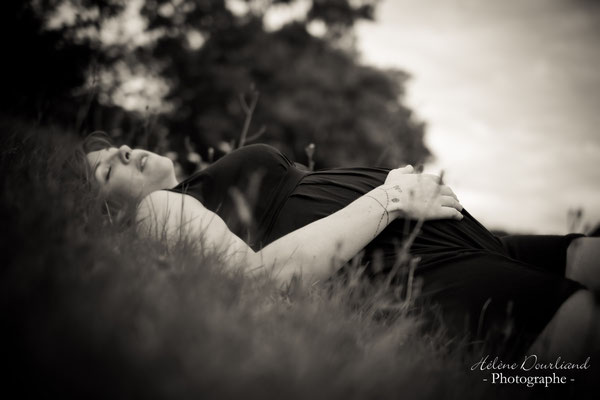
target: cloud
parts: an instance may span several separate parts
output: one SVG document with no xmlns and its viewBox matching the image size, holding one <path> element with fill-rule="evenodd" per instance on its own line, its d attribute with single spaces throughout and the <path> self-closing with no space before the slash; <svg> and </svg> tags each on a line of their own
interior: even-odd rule
<svg viewBox="0 0 600 400">
<path fill-rule="evenodd" d="M 600 175 L 596 171 L 600 156 L 600 75 L 596 71 L 600 61 L 600 7 L 592 2 L 547 0 L 463 1 L 427 0 L 421 1 L 385 0 L 379 7 L 378 22 L 358 26 L 358 42 L 365 62 L 406 69 L 413 77 L 409 84 L 407 100 L 429 127 L 426 139 L 437 157 L 430 169 L 445 169 L 448 180 L 464 193 L 463 202 L 485 225 L 519 231 L 533 231 L 543 233 L 566 233 L 564 218 L 569 207 L 583 206 L 590 217 L 600 219 Z M 498 207 L 505 207 L 509 213 L 498 213 Z"/>
</svg>

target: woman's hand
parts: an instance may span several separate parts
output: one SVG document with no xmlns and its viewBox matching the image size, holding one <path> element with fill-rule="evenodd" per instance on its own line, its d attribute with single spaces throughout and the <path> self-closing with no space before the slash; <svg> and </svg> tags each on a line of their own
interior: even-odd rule
<svg viewBox="0 0 600 400">
<path fill-rule="evenodd" d="M 439 219 L 455 219 L 459 220 L 463 218 L 461 212 L 463 208 L 451 188 L 443 184 L 441 177 L 428 174 L 415 174 L 413 166 L 408 166 L 390 171 L 383 185 L 378 188 L 386 192 L 386 209 L 395 217 L 430 220 Z"/>
</svg>

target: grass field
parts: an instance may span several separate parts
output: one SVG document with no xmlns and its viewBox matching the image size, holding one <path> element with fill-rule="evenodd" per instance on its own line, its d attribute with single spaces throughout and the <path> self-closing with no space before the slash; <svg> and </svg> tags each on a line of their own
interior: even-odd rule
<svg viewBox="0 0 600 400">
<path fill-rule="evenodd" d="M 248 278 L 237 272 L 224 272 L 218 254 L 207 254 L 190 242 L 168 250 L 164 244 L 139 239 L 132 228 L 114 227 L 101 211 L 101 203 L 86 192 L 65 166 L 75 142 L 74 136 L 46 128 L 38 128 L 13 121 L 2 126 L 0 171 L 3 178 L 0 213 L 2 220 L 0 306 L 2 314 L 3 360 L 9 371 L 3 389 L 17 389 L 22 397 L 149 398 L 406 399 L 469 399 L 519 397 L 541 392 L 519 387 L 501 387 L 483 383 L 481 375 L 470 370 L 477 356 L 449 344 L 442 335 L 424 335 L 419 329 L 419 320 L 401 313 L 389 318 L 380 318 L 381 296 L 356 297 L 360 288 L 350 285 L 307 288 L 295 281 L 286 287 L 277 287 L 267 276 Z"/>
</svg>

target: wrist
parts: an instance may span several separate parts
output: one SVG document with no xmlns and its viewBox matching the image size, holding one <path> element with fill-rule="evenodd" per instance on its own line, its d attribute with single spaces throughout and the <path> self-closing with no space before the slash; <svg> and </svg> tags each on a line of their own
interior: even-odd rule
<svg viewBox="0 0 600 400">
<path fill-rule="evenodd" d="M 382 191 L 384 191 L 386 195 L 389 202 L 388 207 L 388 211 L 390 215 L 394 219 L 405 216 L 406 206 L 406 198 L 403 194 L 401 187 L 397 184 L 389 184 L 382 187 Z"/>
<path fill-rule="evenodd" d="M 386 214 L 387 217 L 390 221 L 403 216 L 405 211 L 405 205 L 401 196 L 400 197 L 401 192 L 399 189 L 398 185 L 383 184 L 379 186 L 368 193 L 369 197 L 370 197 L 377 201 Z"/>
</svg>

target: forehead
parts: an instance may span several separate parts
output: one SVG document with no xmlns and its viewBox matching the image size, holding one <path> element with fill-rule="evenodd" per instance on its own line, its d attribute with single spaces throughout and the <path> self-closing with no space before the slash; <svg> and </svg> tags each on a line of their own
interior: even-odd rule
<svg viewBox="0 0 600 400">
<path fill-rule="evenodd" d="M 87 161 L 90 167 L 93 169 L 102 161 L 103 157 L 103 155 L 107 153 L 107 149 L 100 149 L 102 150 L 98 150 L 87 153 L 86 156 Z"/>
<path fill-rule="evenodd" d="M 99 183 L 101 180 L 98 175 L 99 166 L 109 153 L 106 149 L 102 149 L 98 150 L 95 150 L 88 153 L 86 155 L 87 162 L 91 176 L 91 182 L 95 183 Z M 104 189 L 103 185 L 102 184 L 100 188 L 102 192 Z"/>
<path fill-rule="evenodd" d="M 91 168 L 95 168 L 108 154 L 109 147 L 105 147 L 107 148 L 91 151 L 85 155 L 86 158 L 88 163 Z"/>
</svg>

